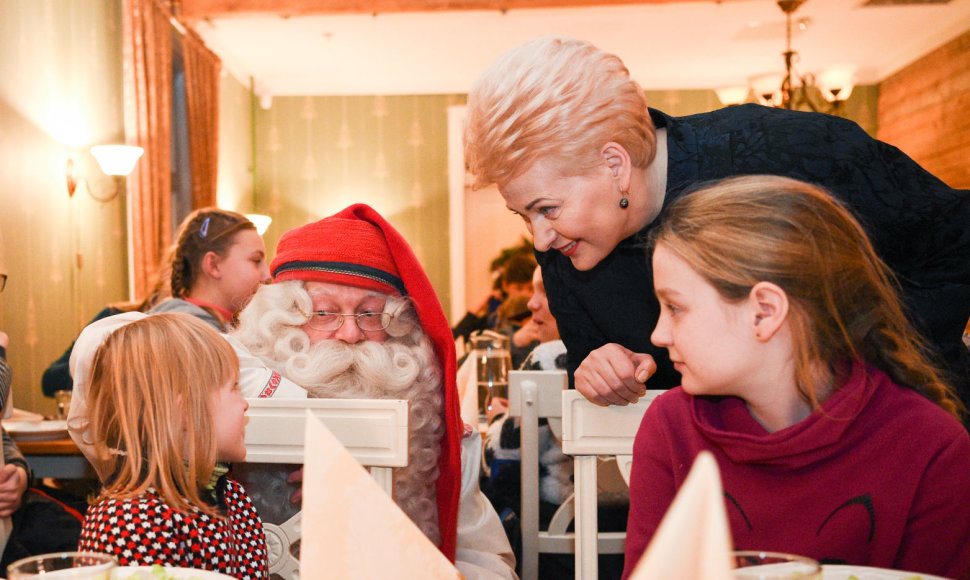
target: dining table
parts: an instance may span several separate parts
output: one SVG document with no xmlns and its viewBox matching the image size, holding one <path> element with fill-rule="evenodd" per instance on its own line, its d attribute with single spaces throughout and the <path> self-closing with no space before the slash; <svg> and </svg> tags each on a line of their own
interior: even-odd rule
<svg viewBox="0 0 970 580">
<path fill-rule="evenodd" d="M 34 473 L 35 478 L 80 479 L 96 477 L 95 471 L 70 437 L 64 420 L 3 420 L 2 425 L 14 440 Z"/>
<path fill-rule="evenodd" d="M 79 479 L 95 477 L 96 475 L 91 465 L 82 454 L 72 439 L 66 437 L 61 439 L 37 441 L 17 441 L 17 444 L 31 468 L 36 478 Z"/>
</svg>

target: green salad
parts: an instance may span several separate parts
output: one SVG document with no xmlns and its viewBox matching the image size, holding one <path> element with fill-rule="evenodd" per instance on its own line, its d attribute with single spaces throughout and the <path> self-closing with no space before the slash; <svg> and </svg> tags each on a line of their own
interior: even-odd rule
<svg viewBox="0 0 970 580">
<path fill-rule="evenodd" d="M 139 571 L 134 573 L 133 575 L 117 579 L 120 580 L 193 580 L 192 576 L 175 576 L 168 573 L 164 567 L 158 564 L 156 564 L 151 566 L 149 571 Z"/>
</svg>

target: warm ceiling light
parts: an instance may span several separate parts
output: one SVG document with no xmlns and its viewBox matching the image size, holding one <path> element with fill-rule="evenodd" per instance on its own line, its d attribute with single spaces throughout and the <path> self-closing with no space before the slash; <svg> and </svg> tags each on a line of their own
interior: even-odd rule
<svg viewBox="0 0 970 580">
<path fill-rule="evenodd" d="M 766 106 L 779 106 L 782 102 L 782 92 L 781 88 L 784 80 L 784 75 L 779 73 L 770 73 L 752 77 L 749 81 L 756 97 L 760 103 Z"/>
<path fill-rule="evenodd" d="M 268 228 L 272 221 L 272 217 L 262 214 L 245 214 L 245 217 L 253 223 L 259 235 L 263 235 Z"/>
<path fill-rule="evenodd" d="M 817 78 L 817 86 L 826 100 L 830 102 L 845 101 L 850 97 L 854 87 L 854 79 L 857 68 L 854 64 L 839 64 L 833 66 L 819 74 Z"/>
<path fill-rule="evenodd" d="M 721 103 L 726 106 L 737 105 L 744 103 L 747 99 L 749 91 L 748 86 L 728 86 L 715 89 L 717 96 Z"/>
</svg>

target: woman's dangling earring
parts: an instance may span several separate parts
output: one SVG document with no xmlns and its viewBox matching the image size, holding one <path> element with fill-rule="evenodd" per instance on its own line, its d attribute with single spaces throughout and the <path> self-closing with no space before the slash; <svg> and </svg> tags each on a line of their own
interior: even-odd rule
<svg viewBox="0 0 970 580">
<path fill-rule="evenodd" d="M 619 202 L 619 207 L 623 209 L 624 209 L 628 208 L 629 204 L 629 202 L 628 198 L 624 196 Z"/>
</svg>

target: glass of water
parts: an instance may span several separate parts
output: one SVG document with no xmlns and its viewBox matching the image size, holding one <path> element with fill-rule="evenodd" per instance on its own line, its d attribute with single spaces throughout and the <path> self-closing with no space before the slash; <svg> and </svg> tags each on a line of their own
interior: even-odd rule
<svg viewBox="0 0 970 580">
<path fill-rule="evenodd" d="M 54 394 L 55 401 L 57 406 L 57 420 L 65 420 L 67 419 L 72 397 L 72 390 L 57 390 Z"/>
<path fill-rule="evenodd" d="M 116 560 L 107 554 L 84 552 L 62 552 L 25 558 L 14 562 L 8 566 L 7 571 L 9 580 L 25 580 L 32 579 L 55 580 L 109 580 L 113 569 L 117 566 Z"/>
</svg>

